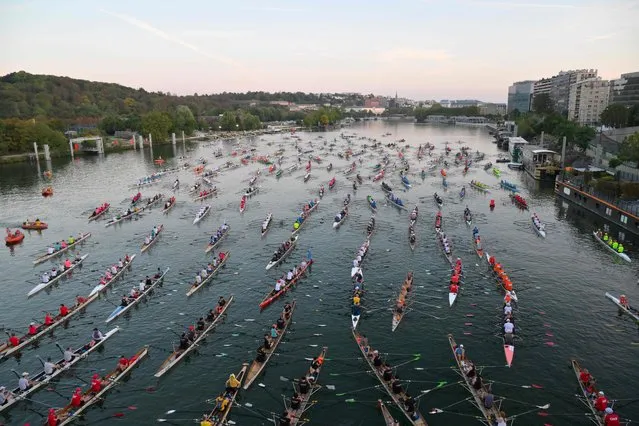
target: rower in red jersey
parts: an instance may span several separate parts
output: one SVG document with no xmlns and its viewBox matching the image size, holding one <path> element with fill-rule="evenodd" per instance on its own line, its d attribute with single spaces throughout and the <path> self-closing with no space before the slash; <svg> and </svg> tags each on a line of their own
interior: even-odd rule
<svg viewBox="0 0 639 426">
<path fill-rule="evenodd" d="M 629 307 L 628 299 L 627 299 L 626 295 L 622 294 L 619 299 L 619 304 L 628 309 Z"/>
<path fill-rule="evenodd" d="M 581 382 L 585 385 L 589 384 L 591 380 L 592 376 L 591 375 L 587 369 L 582 369 L 579 376 Z"/>
<path fill-rule="evenodd" d="M 102 387 L 102 381 L 99 374 L 98 375 L 97 373 L 93 375 L 91 383 L 91 391 L 96 394 L 101 391 Z"/>
<path fill-rule="evenodd" d="M 82 396 L 82 389 L 78 387 L 75 391 L 72 397 L 71 402 L 71 406 L 76 408 L 81 407 L 83 403 Z"/>
<path fill-rule="evenodd" d="M 68 315 L 69 313 L 69 309 L 63 304 L 61 304 L 59 310 L 59 315 L 62 317 L 64 317 Z"/>
<path fill-rule="evenodd" d="M 596 409 L 600 412 L 604 412 L 605 410 L 608 406 L 608 402 L 609 402 L 603 391 L 599 391 L 597 399 L 595 401 L 594 405 Z"/>
<path fill-rule="evenodd" d="M 119 360 L 117 369 L 122 372 L 127 368 L 129 364 L 129 360 L 123 355 L 122 354 Z"/>
<path fill-rule="evenodd" d="M 605 409 L 605 413 L 604 422 L 605 426 L 620 426 L 620 420 L 618 414 L 614 413 L 612 408 L 610 407 L 609 407 Z"/>
<path fill-rule="evenodd" d="M 16 347 L 19 346 L 20 342 L 20 340 L 15 334 L 15 333 L 10 334 L 9 343 L 12 347 Z"/>
<path fill-rule="evenodd" d="M 456 283 L 452 283 L 449 288 L 449 292 L 452 293 L 457 294 L 458 292 L 458 285 Z"/>
<path fill-rule="evenodd" d="M 56 414 L 56 410 L 54 408 L 50 408 L 48 413 L 47 420 L 47 426 L 57 426 L 58 424 L 58 419 Z"/>
<path fill-rule="evenodd" d="M 45 326 L 49 326 L 49 325 L 53 324 L 54 321 L 53 318 L 49 312 L 48 311 L 45 315 L 44 324 Z"/>
<path fill-rule="evenodd" d="M 28 334 L 30 335 L 34 335 L 38 333 L 38 327 L 35 322 L 31 322 L 29 326 Z"/>
</svg>

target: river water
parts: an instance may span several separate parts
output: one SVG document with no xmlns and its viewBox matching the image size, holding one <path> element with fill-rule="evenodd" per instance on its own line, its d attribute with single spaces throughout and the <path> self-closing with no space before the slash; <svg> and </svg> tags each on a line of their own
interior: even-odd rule
<svg viewBox="0 0 639 426">
<path fill-rule="evenodd" d="M 569 361 L 574 357 L 587 366 L 625 418 L 639 419 L 639 404 L 631 404 L 639 374 L 635 364 L 639 348 L 637 327 L 604 297 L 604 292 L 626 293 L 636 305 L 639 299 L 636 264 L 618 264 L 590 235 L 596 220 L 555 198 L 552 189 L 538 189 L 523 174 L 504 168 L 502 178 L 523 186 L 522 194 L 547 225 L 548 239 L 540 239 L 530 226 L 530 214 L 514 207 L 494 176 L 475 164 L 465 178 L 455 166 L 449 170 L 449 189 L 445 192 L 438 173 L 430 173 L 423 182 L 417 173 L 428 161 L 418 165 L 415 146 L 428 142 L 435 144 L 437 157 L 449 141 L 454 153 L 462 143 L 496 160 L 497 150 L 486 130 L 480 128 L 419 126 L 411 123 L 375 121 L 355 125 L 342 131 L 388 143 L 406 138 L 413 188 L 404 193 L 395 170 L 387 180 L 410 208 L 418 202 L 417 247 L 412 253 L 407 242 L 408 213 L 384 204 L 380 186 L 367 180 L 355 193 L 343 173 L 349 162 L 335 155 L 346 145 L 337 132 L 299 134 L 305 150 L 310 140 L 325 162 L 313 165 L 311 181 L 303 183 L 303 168 L 278 180 L 256 163 L 223 173 L 215 179 L 220 192 L 212 201 L 212 213 L 197 225 L 191 224 L 198 207 L 186 190 L 196 179 L 190 170 L 165 176 L 160 184 L 141 191 L 145 197 L 160 191 L 167 195 L 176 176 L 182 184 L 176 207 L 165 217 L 157 207 L 137 220 L 106 229 L 103 221 L 86 223 L 90 210 L 106 200 L 115 208 L 125 207 L 137 178 L 157 170 L 151 159 L 161 154 L 170 166 L 205 156 L 211 166 L 222 165 L 239 143 L 265 155 L 285 146 L 284 169 L 296 161 L 293 140 L 276 134 L 248 141 L 204 143 L 187 147 L 156 147 L 152 156 L 149 150 L 57 161 L 52 164 L 54 196 L 44 199 L 39 192 L 47 184 L 35 165 L 21 164 L 0 167 L 0 225 L 15 227 L 28 217 L 49 222 L 48 231 L 28 233 L 22 245 L 0 250 L 1 301 L 0 326 L 24 331 L 32 318 L 42 319 L 44 310 L 55 311 L 61 302 L 72 303 L 75 294 L 90 292 L 103 270 L 127 253 L 139 253 L 131 271 L 80 317 L 42 339 L 38 347 L 0 364 L 0 384 L 15 386 L 17 379 L 10 370 L 36 372 L 42 367 L 36 356 L 61 356 L 54 342 L 75 347 L 89 341 L 91 328 L 110 329 L 104 322 L 123 292 L 159 267 L 171 267 L 163 285 L 150 300 L 114 322 L 122 330 L 60 381 L 0 416 L 0 424 L 40 424 L 48 406 L 65 406 L 76 386 L 85 386 L 95 370 L 104 374 L 114 367 L 120 354 L 131 355 L 144 345 L 150 345 L 150 354 L 128 380 L 106 396 L 103 406 L 89 409 L 81 424 L 150 424 L 163 417 L 177 424 L 188 424 L 212 407 L 206 400 L 215 397 L 223 388 L 227 376 L 251 360 L 264 332 L 278 317 L 283 300 L 261 313 L 257 304 L 274 283 L 280 269 L 263 270 L 274 248 L 290 235 L 291 225 L 304 202 L 316 197 L 319 186 L 337 176 L 337 187 L 328 192 L 301 232 L 297 249 L 284 266 L 291 266 L 311 250 L 315 263 L 311 274 L 284 298 L 298 301 L 293 326 L 262 375 L 248 391 L 244 391 L 230 416 L 237 425 L 269 425 L 268 417 L 283 410 L 282 395 L 291 396 L 291 380 L 304 374 L 309 358 L 328 345 L 328 359 L 318 381 L 327 386 L 312 398 L 318 403 L 304 416 L 314 425 L 383 425 L 375 400 L 389 400 L 366 369 L 350 330 L 350 264 L 364 237 L 370 214 L 365 195 L 372 194 L 378 201 L 377 226 L 364 267 L 367 291 L 363 298 L 364 313 L 358 328 L 398 369 L 399 378 L 411 381 L 408 390 L 415 396 L 444 382 L 448 384 L 420 397 L 420 410 L 425 413 L 437 406 L 445 413 L 425 416 L 430 425 L 476 425 L 479 412 L 464 400 L 470 395 L 459 384 L 447 338 L 450 332 L 483 370 L 484 378 L 494 380 L 493 393 L 505 398 L 502 409 L 516 418 L 515 425 L 588 425 L 587 409 L 577 401 L 578 386 Z M 462 218 L 465 204 L 471 209 L 488 253 L 494 254 L 510 274 L 520 300 L 516 314 L 518 338 L 513 366 L 507 369 L 499 335 L 502 293 L 472 248 L 471 231 Z M 27 299 L 26 295 L 50 263 L 32 267 L 32 260 L 52 242 L 82 231 L 93 232 L 80 251 L 89 255 L 81 271 L 49 292 Z M 220 295 L 236 297 L 226 320 L 192 355 L 159 380 L 152 377 L 185 327 L 212 308 Z M 436 208 L 431 195 L 436 191 L 444 197 L 444 228 L 466 268 L 462 292 L 452 310 L 447 304 L 448 266 L 436 243 L 433 225 Z M 232 251 L 226 267 L 210 284 L 188 299 L 185 294 L 190 281 L 208 260 L 204 250 L 209 235 L 226 220 L 232 231 L 221 247 Z M 407 271 L 415 272 L 414 303 L 397 330 L 391 334 L 391 307 Z M 246 212 L 239 214 L 239 201 L 250 174 L 261 168 L 260 193 L 249 200 Z M 153 225 L 163 223 L 166 229 L 153 249 L 141 255 L 138 248 Z M 347 193 L 352 193 L 351 214 L 339 230 L 332 230 L 332 220 Z M 358 171 L 367 178 L 380 157 L 366 154 Z M 269 210 L 274 216 L 273 228 L 260 239 L 259 226 Z M 467 187 L 472 178 L 493 186 L 489 195 Z M 321 154 L 323 139 L 338 144 L 332 154 Z M 552 404 L 541 417 L 534 406 Z M 458 193 L 466 183 L 467 197 L 460 202 Z M 213 157 L 218 148 L 224 149 L 225 158 Z M 489 210 L 489 199 L 496 199 L 495 211 Z M 391 408 L 395 417 L 405 422 L 398 410 Z M 336 169 L 325 171 L 330 160 Z"/>
</svg>

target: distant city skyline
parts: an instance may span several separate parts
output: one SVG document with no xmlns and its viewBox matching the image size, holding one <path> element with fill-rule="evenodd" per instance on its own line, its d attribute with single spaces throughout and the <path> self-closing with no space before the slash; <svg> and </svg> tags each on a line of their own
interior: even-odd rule
<svg viewBox="0 0 639 426">
<path fill-rule="evenodd" d="M 596 68 L 603 79 L 616 79 L 620 74 L 639 70 L 636 42 L 639 38 L 639 2 L 632 0 L 591 1 L 585 0 L 537 0 L 495 1 L 473 0 L 399 0 L 394 3 L 326 0 L 319 6 L 290 0 L 267 3 L 249 0 L 222 3 L 194 0 L 189 2 L 113 1 L 4 1 L 0 3 L 0 34 L 4 48 L 0 63 L 0 75 L 22 70 L 36 74 L 53 74 L 178 94 L 258 91 L 347 92 L 405 97 L 418 100 L 467 99 L 505 103 L 511 82 L 551 77 L 561 70 Z"/>
</svg>

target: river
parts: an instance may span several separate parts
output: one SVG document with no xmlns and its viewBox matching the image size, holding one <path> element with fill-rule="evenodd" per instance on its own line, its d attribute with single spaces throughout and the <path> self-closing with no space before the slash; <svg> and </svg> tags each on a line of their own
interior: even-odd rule
<svg viewBox="0 0 639 426">
<path fill-rule="evenodd" d="M 227 376 L 252 359 L 264 333 L 277 318 L 284 302 L 280 300 L 260 314 L 258 303 L 276 281 L 279 269 L 263 270 L 273 250 L 290 235 L 291 226 L 304 201 L 317 197 L 318 187 L 337 176 L 336 189 L 328 191 L 300 234 L 297 248 L 285 265 L 291 267 L 311 250 L 314 261 L 312 272 L 285 299 L 298 301 L 290 331 L 263 373 L 248 391 L 242 391 L 230 417 L 237 425 L 271 425 L 267 418 L 283 410 L 282 395 L 291 396 L 292 379 L 304 375 L 310 358 L 328 345 L 328 356 L 318 382 L 326 386 L 311 398 L 317 403 L 303 416 L 315 425 L 383 425 L 376 399 L 390 400 L 367 372 L 350 328 L 350 264 L 365 236 L 365 227 L 371 215 L 365 196 L 372 194 L 380 204 L 376 231 L 363 267 L 367 291 L 362 300 L 364 311 L 358 329 L 395 365 L 414 397 L 443 381 L 447 384 L 418 398 L 423 414 L 437 407 L 445 412 L 426 416 L 429 425 L 477 425 L 479 411 L 463 400 L 471 395 L 459 385 L 447 336 L 450 332 L 482 370 L 486 380 L 494 380 L 493 393 L 505 398 L 502 407 L 509 416 L 516 416 L 515 425 L 587 425 L 586 409 L 574 395 L 579 392 L 569 359 L 576 358 L 598 379 L 598 384 L 618 405 L 623 418 L 639 420 L 639 404 L 631 404 L 639 374 L 635 364 L 639 349 L 638 328 L 603 295 L 625 293 L 638 305 L 637 265 L 620 264 L 591 237 L 595 221 L 554 196 L 552 188 L 538 189 L 521 173 L 502 168 L 502 177 L 522 187 L 522 194 L 546 224 L 548 237 L 542 240 L 531 228 L 530 213 L 516 209 L 498 184 L 499 180 L 476 163 L 464 178 L 460 168 L 450 167 L 447 192 L 437 171 L 421 180 L 415 147 L 427 142 L 437 145 L 433 155 L 442 154 L 446 140 L 456 153 L 459 141 L 495 161 L 499 152 L 485 129 L 469 127 L 440 127 L 388 121 L 357 123 L 340 131 L 388 143 L 405 138 L 413 188 L 403 191 L 396 170 L 386 179 L 410 208 L 418 203 L 417 248 L 412 252 L 407 242 L 408 213 L 385 204 L 380 186 L 367 180 L 355 193 L 343 173 L 350 161 L 336 157 L 344 143 L 337 132 L 299 134 L 305 150 L 310 140 L 324 161 L 313 165 L 311 180 L 303 183 L 303 168 L 278 180 L 257 163 L 224 172 L 215 179 L 221 193 L 211 201 L 212 213 L 197 225 L 191 224 L 198 207 L 186 190 L 195 180 L 191 170 L 165 176 L 160 184 L 141 191 L 145 197 L 160 192 L 169 195 L 174 178 L 181 179 L 175 208 L 163 216 L 158 206 L 134 221 L 105 229 L 104 220 L 86 223 L 91 210 L 106 200 L 115 208 L 125 208 L 137 179 L 158 169 L 151 159 L 161 154 L 170 166 L 204 157 L 211 166 L 222 165 L 237 146 L 234 142 L 201 143 L 184 150 L 181 144 L 140 151 L 53 161 L 53 197 L 43 198 L 39 192 L 49 183 L 32 163 L 0 166 L 0 225 L 15 227 L 28 218 L 48 221 L 49 229 L 40 233 L 31 231 L 20 245 L 0 250 L 1 301 L 0 326 L 25 331 L 32 318 L 42 320 L 44 310 L 56 311 L 60 303 L 72 303 L 76 293 L 88 294 L 106 268 L 127 253 L 138 254 L 131 271 L 82 315 L 41 340 L 38 347 L 0 363 L 0 383 L 13 388 L 18 381 L 11 369 L 34 373 L 41 370 L 39 357 L 61 357 L 53 342 L 75 347 L 88 342 L 93 326 L 105 331 L 116 325 L 122 330 L 56 384 L 38 392 L 0 416 L 6 425 L 41 424 L 49 406 L 64 407 L 76 386 L 85 386 L 95 371 L 106 375 L 122 354 L 130 356 L 145 345 L 150 345 L 149 358 L 141 362 L 129 379 L 107 395 L 101 408 L 92 407 L 79 424 L 150 424 L 163 417 L 177 424 L 188 424 L 213 407 L 205 401 L 222 392 Z M 509 274 L 518 293 L 516 352 L 512 368 L 506 367 L 499 333 L 502 293 L 472 248 L 471 228 L 462 220 L 465 204 L 472 210 L 486 250 L 495 255 Z M 55 288 L 28 299 L 26 295 L 50 263 L 32 267 L 32 261 L 49 243 L 83 231 L 93 233 L 80 250 L 89 256 L 81 270 Z M 227 317 L 196 351 L 159 380 L 152 377 L 185 327 L 213 307 L 220 295 L 236 297 Z M 443 196 L 444 229 L 453 242 L 454 254 L 463 259 L 466 277 L 456 304 L 449 309 L 446 296 L 450 270 L 436 242 L 433 226 L 436 209 L 432 194 L 436 191 Z M 190 281 L 208 260 L 204 251 L 209 235 L 226 220 L 232 230 L 221 247 L 232 252 L 226 268 L 192 298 L 185 295 Z M 127 316 L 108 325 L 104 323 L 123 293 L 159 267 L 171 267 L 163 286 Z M 391 307 L 407 271 L 414 271 L 413 304 L 396 331 L 391 333 Z M 284 169 L 296 161 L 292 138 L 270 135 L 239 143 L 264 154 L 273 153 L 281 142 L 286 149 Z M 239 200 L 251 174 L 261 168 L 260 193 L 249 200 L 246 212 L 239 214 Z M 165 224 L 165 231 L 148 253 L 140 254 L 138 248 L 154 224 Z M 349 218 L 336 232 L 331 223 L 348 192 L 353 196 Z M 380 157 L 366 154 L 358 171 L 367 178 Z M 260 239 L 259 226 L 269 211 L 274 215 L 273 228 Z M 491 185 L 491 194 L 483 194 L 467 186 L 472 178 Z M 320 154 L 321 138 L 329 142 L 336 138 L 338 147 L 329 155 Z M 461 202 L 457 193 L 465 183 L 468 196 Z M 552 404 L 543 417 L 534 406 Z M 406 420 L 396 408 L 390 410 L 403 424 Z M 225 158 L 213 157 L 218 148 L 224 149 Z M 496 199 L 496 209 L 489 210 L 489 199 Z M 331 173 L 325 169 L 329 161 L 336 166 Z"/>
</svg>

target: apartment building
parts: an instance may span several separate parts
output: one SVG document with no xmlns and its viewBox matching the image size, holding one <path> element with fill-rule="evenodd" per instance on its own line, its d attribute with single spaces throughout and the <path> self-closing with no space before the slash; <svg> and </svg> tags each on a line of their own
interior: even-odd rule
<svg viewBox="0 0 639 426">
<path fill-rule="evenodd" d="M 568 105 L 568 118 L 583 125 L 597 125 L 600 121 L 600 115 L 609 103 L 610 95 L 610 81 L 599 78 L 590 78 L 573 83 L 570 87 Z"/>
</svg>

